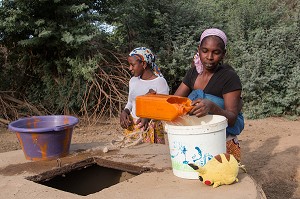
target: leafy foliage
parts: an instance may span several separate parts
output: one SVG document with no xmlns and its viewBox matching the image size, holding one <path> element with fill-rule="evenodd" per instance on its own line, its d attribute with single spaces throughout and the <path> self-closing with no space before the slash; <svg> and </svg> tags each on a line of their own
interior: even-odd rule
<svg viewBox="0 0 300 199">
<path fill-rule="evenodd" d="M 46 110 L 53 114 L 68 113 L 80 113 L 86 90 L 86 82 L 92 82 L 99 68 L 104 71 L 111 71 L 112 64 L 107 64 L 107 60 L 112 60 L 115 65 L 121 64 L 113 54 L 104 52 L 111 47 L 106 41 L 108 35 L 99 28 L 97 24 L 102 23 L 106 12 L 111 1 L 81 1 L 73 0 L 69 1 L 61 0 L 51 1 L 47 0 L 35 1 L 23 0 L 18 0 L 12 1 L 8 0 L 2 2 L 0 9 L 0 17 L 1 15 L 0 27 L 1 43 L 3 51 L 2 68 L 4 72 L 1 74 L 1 78 L 6 79 L 5 84 L 1 84 L 0 90 L 9 90 L 14 91 L 15 98 L 22 98 L 24 97 L 35 104 L 42 104 Z M 90 109 L 99 103 L 97 100 L 86 109 Z M 124 84 L 122 84 L 120 89 L 124 91 Z M 106 87 L 105 90 L 110 90 L 110 87 Z M 121 103 L 124 101 L 120 101 L 112 103 Z M 107 110 L 110 107 L 104 106 Z"/>
<path fill-rule="evenodd" d="M 104 105 L 105 109 L 113 109 L 116 113 L 126 100 L 128 74 L 125 65 L 127 53 L 137 46 L 147 46 L 157 53 L 157 61 L 173 92 L 175 91 L 186 71 L 191 66 L 192 58 L 195 54 L 201 32 L 205 29 L 211 27 L 221 28 L 226 32 L 229 39 L 226 61 L 232 65 L 240 76 L 243 86 L 244 112 L 248 118 L 256 118 L 270 116 L 293 115 L 299 115 L 300 111 L 299 98 L 299 71 L 300 43 L 298 34 L 300 27 L 300 6 L 297 0 L 226 0 L 222 1 L 204 0 L 116 0 L 75 1 L 57 0 L 53 1 L 45 0 L 36 1 L 22 0 L 3 0 L 0 9 L 0 54 L 1 70 L 0 77 L 2 81 L 0 87 L 1 91 L 15 91 L 16 97 L 25 96 L 31 103 L 43 105 L 51 113 L 72 112 L 80 114 L 89 114 L 94 116 L 106 112 L 98 104 Z M 106 24 L 114 27 L 113 32 L 105 32 L 101 27 Z M 108 103 L 107 98 L 116 100 L 112 103 Z"/>
<path fill-rule="evenodd" d="M 293 115 L 299 115 L 299 77 L 295 76 L 294 71 L 300 70 L 298 60 L 300 51 L 299 46 L 300 39 L 296 35 L 299 30 L 299 15 L 295 13 L 299 12 L 299 5 L 288 5 L 288 2 L 265 1 L 265 2 L 255 1 L 246 2 L 240 9 L 246 11 L 246 17 L 239 21 L 243 25 L 237 26 L 239 35 L 232 35 L 233 40 L 229 50 L 229 62 L 236 67 L 240 75 L 244 88 L 243 95 L 245 104 L 244 108 L 248 117 L 254 118 L 270 116 Z M 234 32 L 237 28 L 234 29 L 229 26 L 229 32 Z M 242 14 L 234 16 L 240 19 Z M 294 12 L 290 11 L 294 8 Z"/>
</svg>

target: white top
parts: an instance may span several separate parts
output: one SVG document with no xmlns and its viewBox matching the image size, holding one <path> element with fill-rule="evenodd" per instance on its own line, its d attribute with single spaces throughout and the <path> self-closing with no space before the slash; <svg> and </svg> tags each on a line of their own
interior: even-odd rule
<svg viewBox="0 0 300 199">
<path fill-rule="evenodd" d="M 164 77 L 159 76 L 152 80 L 143 80 L 139 77 L 132 77 L 129 82 L 129 92 L 128 101 L 125 107 L 125 108 L 129 109 L 133 118 L 138 118 L 136 115 L 136 97 L 142 95 L 143 95 L 149 92 L 149 89 L 153 89 L 158 94 L 169 94 L 169 87 Z"/>
</svg>

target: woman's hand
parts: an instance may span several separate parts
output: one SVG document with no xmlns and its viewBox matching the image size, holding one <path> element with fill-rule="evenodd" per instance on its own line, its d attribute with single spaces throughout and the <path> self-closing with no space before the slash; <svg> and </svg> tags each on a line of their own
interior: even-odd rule
<svg viewBox="0 0 300 199">
<path fill-rule="evenodd" d="M 132 126 L 132 122 L 133 123 L 131 118 L 130 117 L 129 112 L 128 114 L 129 110 L 125 110 L 127 109 L 123 110 L 122 111 L 120 115 L 120 124 L 123 129 L 127 129 L 131 124 Z"/>
<path fill-rule="evenodd" d="M 136 122 L 137 125 L 138 123 L 139 128 L 145 131 L 146 130 L 148 129 L 149 121 L 149 119 L 145 118 L 139 118 Z"/>
<path fill-rule="evenodd" d="M 204 99 L 199 99 L 201 98 L 194 100 L 191 105 L 193 106 L 192 110 L 188 113 L 191 115 L 194 115 L 198 117 L 201 117 L 207 115 L 210 111 L 212 106 L 212 102 L 210 100 Z"/>
<path fill-rule="evenodd" d="M 145 94 L 156 94 L 156 91 L 152 89 L 149 89 L 148 93 Z"/>
</svg>

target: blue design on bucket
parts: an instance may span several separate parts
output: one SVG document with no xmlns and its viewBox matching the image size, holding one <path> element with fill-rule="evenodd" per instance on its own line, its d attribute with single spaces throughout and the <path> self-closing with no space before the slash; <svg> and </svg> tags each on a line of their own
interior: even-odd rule
<svg viewBox="0 0 300 199">
<path fill-rule="evenodd" d="M 178 151 L 177 148 L 179 149 L 180 148 L 180 143 L 174 142 L 173 143 L 173 149 L 171 150 L 170 151 L 171 158 L 174 158 L 178 156 L 179 154 L 179 150 Z"/>
<path fill-rule="evenodd" d="M 184 159 L 183 164 L 188 164 L 188 161 L 186 159 L 186 154 L 187 150 L 185 146 L 183 146 L 179 149 L 181 149 L 181 153 L 184 155 L 185 161 Z"/>
<path fill-rule="evenodd" d="M 198 155 L 199 156 L 198 158 L 196 154 L 195 153 L 192 157 L 194 163 L 199 160 L 199 162 L 202 158 L 202 152 L 200 148 L 199 147 L 195 147 L 196 151 L 197 149 Z"/>
<path fill-rule="evenodd" d="M 202 152 L 200 148 L 199 147 L 195 147 L 196 151 L 197 149 L 198 155 L 194 154 L 192 157 L 194 163 L 196 163 L 201 166 L 204 166 L 209 160 L 213 158 L 213 156 L 212 155 L 208 153 L 204 154 L 204 156 L 202 156 Z"/>
<path fill-rule="evenodd" d="M 187 164 L 190 162 L 193 162 L 199 165 L 200 166 L 204 166 L 209 160 L 213 158 L 212 154 L 206 153 L 203 155 L 201 148 L 198 146 L 194 147 L 196 153 L 192 156 L 190 161 L 187 158 L 187 152 L 189 151 L 186 146 L 179 142 L 175 141 L 172 143 L 172 147 L 170 151 L 171 155 L 171 159 L 173 159 L 177 157 L 178 156 L 182 156 L 184 157 L 179 159 L 183 160 L 182 163 L 183 164 Z"/>
</svg>

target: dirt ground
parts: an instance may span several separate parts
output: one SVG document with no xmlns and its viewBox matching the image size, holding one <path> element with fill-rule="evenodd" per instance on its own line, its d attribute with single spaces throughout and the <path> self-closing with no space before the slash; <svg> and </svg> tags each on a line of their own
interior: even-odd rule
<svg viewBox="0 0 300 199">
<path fill-rule="evenodd" d="M 292 121 L 284 118 L 267 118 L 259 120 L 246 120 L 244 132 L 239 137 L 242 149 L 242 162 L 247 168 L 249 174 L 261 185 L 267 197 L 273 199 L 286 199 L 291 198 L 296 199 L 300 199 L 300 140 L 300 118 Z M 108 122 L 104 122 L 92 127 L 84 127 L 80 124 L 75 128 L 72 139 L 72 143 L 81 143 L 104 142 L 109 141 L 118 137 L 122 131 L 120 127 L 117 119 Z M 14 133 L 8 131 L 6 126 L 0 124 L 0 153 L 20 149 L 18 141 Z"/>
</svg>

